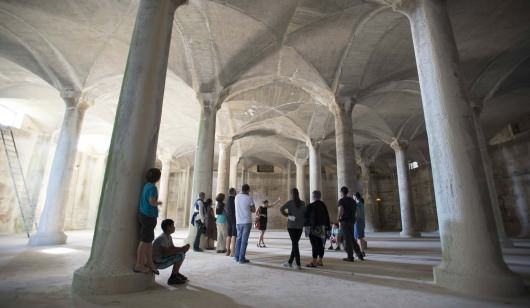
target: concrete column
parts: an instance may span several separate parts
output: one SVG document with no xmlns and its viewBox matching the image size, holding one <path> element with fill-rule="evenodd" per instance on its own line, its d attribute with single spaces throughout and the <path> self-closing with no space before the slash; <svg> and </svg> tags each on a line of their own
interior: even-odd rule
<svg viewBox="0 0 530 308">
<path fill-rule="evenodd" d="M 307 203 L 310 201 L 305 199 L 307 199 L 307 195 L 305 189 L 306 184 L 305 181 L 306 178 L 305 173 L 305 166 L 307 163 L 307 159 L 303 158 L 297 158 L 295 159 L 296 171 L 296 188 L 298 189 L 300 198 Z M 289 199 L 291 198 L 290 193 L 289 191 Z"/>
<path fill-rule="evenodd" d="M 171 169 L 171 157 L 162 157 L 161 160 L 162 163 L 161 176 L 159 184 L 159 201 L 164 202 L 160 208 L 159 215 L 159 220 L 162 220 L 168 218 L 167 210 L 169 205 L 167 204 L 168 200 L 169 180 Z"/>
<path fill-rule="evenodd" d="M 223 193 L 226 195 L 228 194 L 229 184 L 229 177 L 231 169 L 230 162 L 231 142 L 220 142 L 219 145 L 218 169 L 217 188 L 217 193 Z"/>
<path fill-rule="evenodd" d="M 320 149 L 321 141 L 315 141 L 311 140 L 307 144 L 309 151 L 309 163 L 310 183 L 309 198 L 313 191 L 318 190 L 322 192 L 322 177 L 321 164 Z M 306 201 L 310 203 L 310 198 Z"/>
<path fill-rule="evenodd" d="M 245 184 L 249 184 L 247 183 L 248 179 L 246 176 L 244 161 L 244 159 L 242 158 L 240 159 L 241 171 L 241 183 L 240 187 L 241 186 Z"/>
<path fill-rule="evenodd" d="M 66 106 L 59 138 L 52 164 L 46 191 L 46 197 L 43 209 L 39 219 L 37 232 L 31 235 L 29 242 L 31 246 L 65 244 L 67 236 L 64 232 L 65 215 L 67 204 L 71 189 L 71 181 L 74 170 L 77 148 L 85 112 L 88 105 L 81 97 L 81 94 L 72 90 L 66 90 L 61 92 L 61 96 L 65 102 Z"/>
<path fill-rule="evenodd" d="M 522 162 L 521 156 L 516 154 L 517 148 L 515 147 L 508 147 L 506 146 L 502 148 L 502 152 L 506 168 L 507 174 L 511 180 L 514 202 L 516 213 L 515 213 L 520 224 L 520 230 L 517 237 L 524 238 L 530 237 L 530 203 L 528 202 L 527 191 L 528 188 L 525 184 L 524 173 L 521 173 L 522 167 L 519 162 Z"/>
<path fill-rule="evenodd" d="M 354 191 L 358 190 L 356 171 L 355 151 L 353 129 L 352 124 L 352 113 L 354 105 L 351 98 L 347 97 L 336 97 L 336 104 L 332 110 L 335 118 L 336 155 L 337 165 L 337 181 L 338 195 L 340 199 L 340 189 L 344 186 L 348 187 L 350 191 Z"/>
<path fill-rule="evenodd" d="M 290 191 L 293 187 L 292 186 L 291 172 L 292 167 L 291 166 L 292 164 L 290 160 L 287 162 L 286 173 L 287 177 L 286 178 L 286 199 L 284 200 L 289 200 L 290 198 Z"/>
<path fill-rule="evenodd" d="M 406 152 L 407 144 L 398 140 L 394 140 L 390 145 L 395 152 L 397 176 L 400 204 L 401 218 L 402 230 L 400 234 L 401 237 L 419 237 L 420 233 L 416 231 L 414 226 L 415 222 L 415 213 L 412 195 L 410 185 L 408 162 L 407 163 Z"/>
<path fill-rule="evenodd" d="M 237 156 L 231 156 L 230 159 L 230 169 L 229 184 L 230 188 L 236 188 L 237 186 L 238 167 L 239 157 Z"/>
<path fill-rule="evenodd" d="M 188 166 L 185 169 L 185 190 L 186 192 L 184 197 L 185 203 L 184 202 L 185 210 L 185 221 L 182 227 L 189 227 L 190 225 L 191 212 L 191 208 L 192 207 L 188 206 L 188 201 L 192 199 L 194 200 L 191 195 L 190 178 L 191 180 L 192 174 L 191 168 L 192 167 Z"/>
<path fill-rule="evenodd" d="M 373 180 L 371 171 L 369 165 L 365 162 L 361 160 L 360 165 L 362 173 L 362 180 L 363 194 L 365 211 L 365 230 L 368 232 L 374 232 L 378 231 L 379 225 L 379 211 L 376 203 L 373 197 L 373 193 L 372 184 Z"/>
<path fill-rule="evenodd" d="M 520 277 L 510 272 L 503 260 L 485 174 L 476 133 L 474 128 L 472 111 L 460 78 L 458 52 L 444 1 L 420 0 L 402 1 L 395 0 L 393 8 L 405 14 L 410 21 L 421 91 L 432 166 L 443 259 L 441 264 L 434 268 L 435 282 L 439 285 L 462 292 L 473 294 L 495 296 L 511 296 L 524 293 L 524 288 Z"/>
<path fill-rule="evenodd" d="M 488 190 L 491 201 L 497 231 L 501 247 L 505 248 L 509 248 L 513 247 L 513 243 L 507 236 L 505 230 L 501 212 L 493 173 L 491 160 L 487 148 L 487 144 L 480 120 L 480 115 L 483 105 L 472 102 L 473 118 L 474 127 L 477 135 L 477 139 L 484 168 Z"/>
<path fill-rule="evenodd" d="M 214 105 L 215 95 L 202 93 L 199 97 L 202 105 L 202 109 L 199 122 L 198 135 L 193 173 L 193 179 L 191 200 L 190 209 L 190 215 L 195 211 L 194 206 L 194 201 L 198 198 L 198 194 L 203 191 L 206 195 L 206 198 L 212 198 L 212 183 L 215 137 L 216 115 L 217 109 Z M 190 224 L 188 235 L 184 242 L 192 245 L 196 234 L 196 227 Z M 205 248 L 205 241 L 201 240 L 201 248 Z"/>
<path fill-rule="evenodd" d="M 75 293 L 85 295 L 98 295 L 137 292 L 152 286 L 155 275 L 137 274 L 132 271 L 136 258 L 136 250 L 138 243 L 138 208 L 146 170 L 154 166 L 156 153 L 166 75 L 171 34 L 175 9 L 184 1 L 178 0 L 161 0 L 157 1 L 141 0 L 139 6 L 119 100 L 100 201 L 99 209 L 90 258 L 85 266 L 75 271 L 71 290 Z"/>
</svg>

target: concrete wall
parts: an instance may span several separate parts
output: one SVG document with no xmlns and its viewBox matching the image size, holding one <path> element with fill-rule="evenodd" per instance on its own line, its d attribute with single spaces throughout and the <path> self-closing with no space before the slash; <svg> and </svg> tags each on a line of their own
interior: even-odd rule
<svg viewBox="0 0 530 308">
<path fill-rule="evenodd" d="M 508 236 L 517 236 L 521 231 L 521 222 L 526 219 L 526 225 L 530 224 L 530 217 L 527 216 L 530 209 L 530 140 L 528 136 L 524 139 L 522 138 L 501 144 L 490 148 L 490 153 L 498 197 L 499 204 L 503 218 L 505 228 Z"/>
<path fill-rule="evenodd" d="M 438 225 L 432 176 L 430 164 L 424 163 L 418 168 L 409 171 L 413 201 L 415 210 L 416 222 L 415 227 L 420 231 L 428 232 L 438 230 Z M 374 198 L 380 198 L 381 202 L 375 202 L 375 206 L 378 208 L 381 230 L 396 231 L 401 230 L 401 219 L 398 188 L 397 177 L 396 171 L 386 168 L 375 168 L 374 177 Z"/>
</svg>

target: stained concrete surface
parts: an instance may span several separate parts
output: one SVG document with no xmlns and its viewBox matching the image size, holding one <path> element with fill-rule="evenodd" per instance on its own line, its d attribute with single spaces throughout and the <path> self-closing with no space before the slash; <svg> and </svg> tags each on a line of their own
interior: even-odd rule
<svg viewBox="0 0 530 308">
<path fill-rule="evenodd" d="M 325 266 L 315 269 L 303 268 L 301 272 L 283 268 L 279 265 L 287 260 L 290 249 L 290 242 L 286 231 L 275 230 L 266 232 L 265 241 L 269 248 L 256 248 L 258 232 L 252 231 L 248 249 L 248 258 L 253 262 L 248 265 L 239 265 L 230 258 L 213 252 L 199 253 L 189 252 L 181 271 L 190 278 L 189 284 L 173 287 L 166 284 L 171 269 L 162 270 L 153 287 L 147 291 L 126 295 L 79 297 L 71 294 L 71 281 L 73 271 L 83 265 L 89 256 L 92 237 L 92 231 L 68 231 L 69 243 L 65 245 L 42 247 L 29 247 L 23 234 L 0 236 L 0 307 L 95 307 L 99 306 L 122 307 L 205 307 L 212 305 L 218 307 L 316 307 L 333 306 L 390 307 L 485 307 L 512 306 L 529 307 L 530 295 L 516 298 L 504 298 L 470 297 L 443 289 L 433 284 L 432 267 L 441 261 L 440 242 L 435 233 L 423 233 L 423 239 L 400 239 L 398 233 L 376 233 L 368 234 L 369 245 L 366 262 L 346 263 L 340 260 L 345 256 L 344 252 L 326 252 L 324 260 Z M 515 241 L 516 248 L 504 250 L 505 259 L 511 270 L 523 275 L 526 285 L 530 286 L 530 241 Z M 306 264 L 310 259 L 311 251 L 309 241 L 303 238 L 301 242 L 302 264 Z M 178 245 L 186 235 L 185 230 L 178 230 L 174 235 L 174 241 Z"/>
</svg>

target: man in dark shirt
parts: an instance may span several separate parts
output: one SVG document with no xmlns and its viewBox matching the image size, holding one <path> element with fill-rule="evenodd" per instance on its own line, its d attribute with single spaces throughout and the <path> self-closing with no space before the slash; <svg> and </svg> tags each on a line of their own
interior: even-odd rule
<svg viewBox="0 0 530 308">
<path fill-rule="evenodd" d="M 226 203 L 227 217 L 227 224 L 228 222 L 227 230 L 227 234 L 226 243 L 227 251 L 226 255 L 229 256 L 234 257 L 234 252 L 237 233 L 236 225 L 235 208 L 235 200 L 236 192 L 235 188 L 229 188 L 229 196 Z"/>
<path fill-rule="evenodd" d="M 355 240 L 354 241 L 353 229 L 357 212 L 356 209 L 356 203 L 354 199 L 347 196 L 348 192 L 348 187 L 342 187 L 340 191 L 341 195 L 341 198 L 338 203 L 338 222 L 339 220 L 341 225 L 341 229 L 345 242 L 345 249 L 347 253 L 347 258 L 342 259 L 345 261 L 352 262 L 354 261 L 353 252 L 355 251 L 359 259 L 363 260 L 363 257 L 361 253 L 360 248 Z"/>
</svg>

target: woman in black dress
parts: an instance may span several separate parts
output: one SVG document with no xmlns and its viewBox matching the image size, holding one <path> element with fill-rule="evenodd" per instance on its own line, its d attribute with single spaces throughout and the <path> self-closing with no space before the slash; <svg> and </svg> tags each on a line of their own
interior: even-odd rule
<svg viewBox="0 0 530 308">
<path fill-rule="evenodd" d="M 265 245 L 264 240 L 264 234 L 266 230 L 267 226 L 267 216 L 268 208 L 272 208 L 280 202 L 280 198 L 277 198 L 279 199 L 270 205 L 268 200 L 263 201 L 261 206 L 259 206 L 256 212 L 256 217 L 259 217 L 259 224 L 260 236 L 259 240 L 257 244 L 257 247 L 263 248 L 267 246 Z"/>
</svg>

